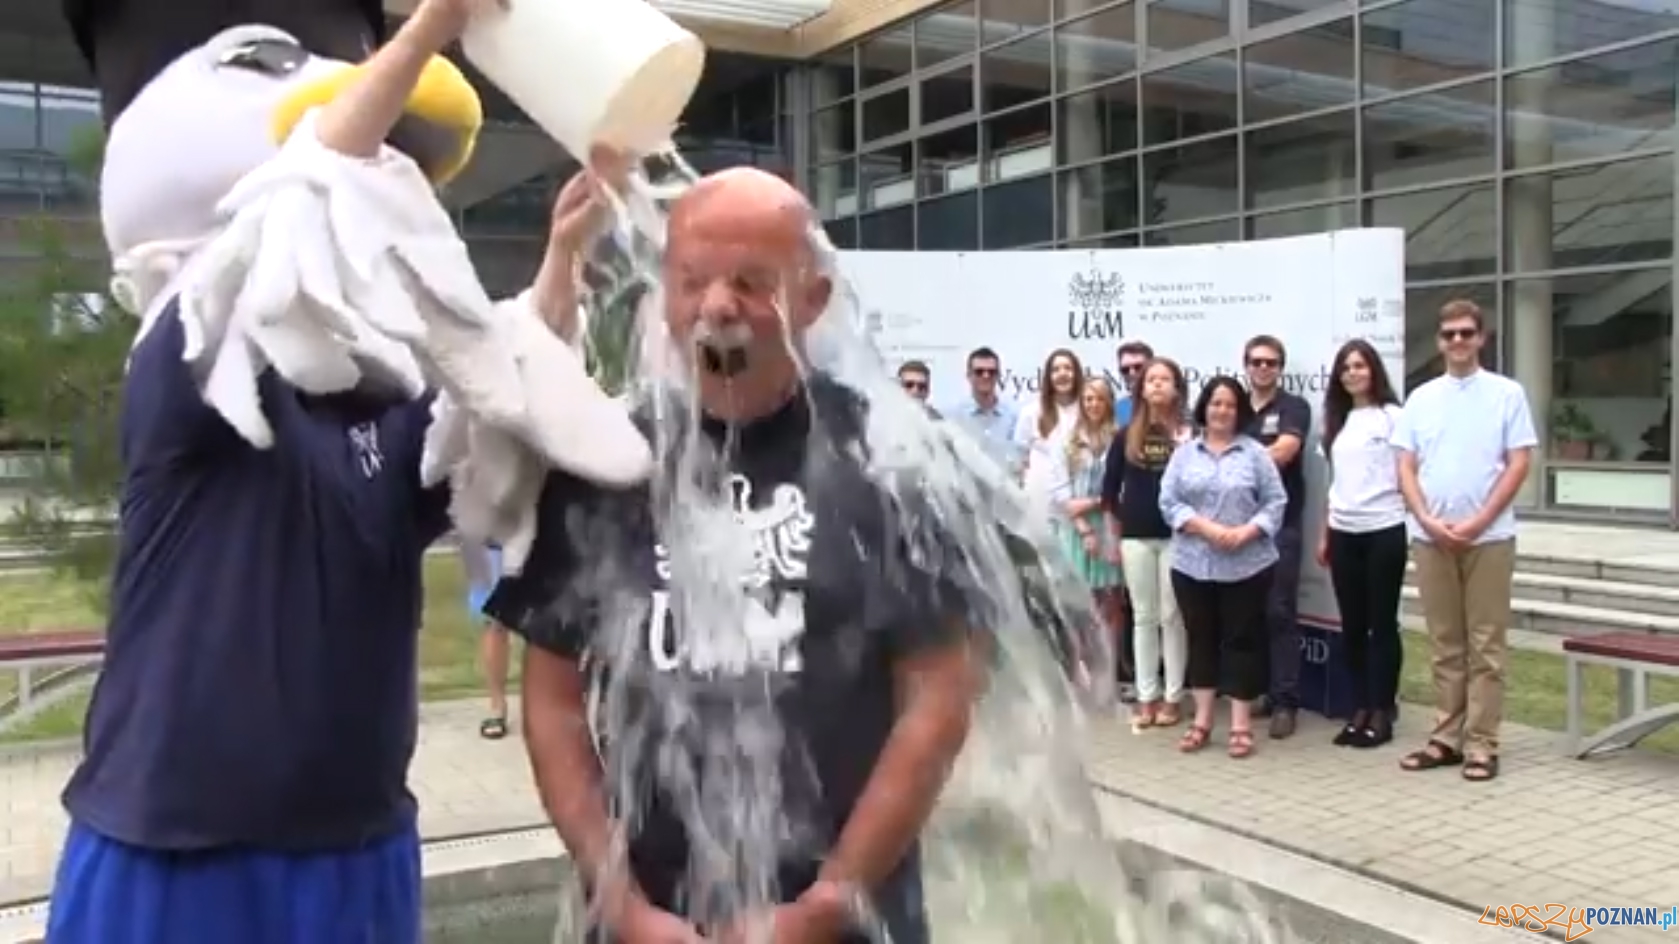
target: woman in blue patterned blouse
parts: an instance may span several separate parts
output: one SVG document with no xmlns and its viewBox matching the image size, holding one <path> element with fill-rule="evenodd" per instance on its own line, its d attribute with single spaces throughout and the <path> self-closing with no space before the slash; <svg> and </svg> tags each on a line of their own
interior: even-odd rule
<svg viewBox="0 0 1679 944">
<path fill-rule="evenodd" d="M 1228 755 L 1238 759 L 1252 754 L 1251 705 L 1266 687 L 1266 602 L 1277 554 L 1272 538 L 1280 525 L 1288 499 L 1277 469 L 1262 444 L 1240 433 L 1253 420 L 1252 406 L 1240 383 L 1228 375 L 1211 379 L 1202 390 L 1193 415 L 1200 434 L 1173 452 L 1160 488 L 1160 509 L 1172 531 L 1172 583 L 1188 636 L 1189 656 L 1187 674 L 1195 705 L 1195 720 L 1178 745 L 1186 753 L 1205 748 L 1211 731 L 1216 698 L 1221 692 L 1231 700 Z"/>
</svg>

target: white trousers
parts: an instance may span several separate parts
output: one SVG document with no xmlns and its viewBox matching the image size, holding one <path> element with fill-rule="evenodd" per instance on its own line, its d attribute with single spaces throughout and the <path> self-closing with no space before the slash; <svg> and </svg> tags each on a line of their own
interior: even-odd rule
<svg viewBox="0 0 1679 944">
<path fill-rule="evenodd" d="M 1187 661 L 1187 636 L 1172 587 L 1169 539 L 1126 539 L 1121 544 L 1124 576 L 1131 600 L 1133 623 L 1133 650 L 1137 699 L 1139 703 L 1158 702 L 1162 696 L 1162 677 L 1156 672 L 1164 664 L 1164 695 L 1167 701 L 1177 702 L 1183 694 Z"/>
</svg>

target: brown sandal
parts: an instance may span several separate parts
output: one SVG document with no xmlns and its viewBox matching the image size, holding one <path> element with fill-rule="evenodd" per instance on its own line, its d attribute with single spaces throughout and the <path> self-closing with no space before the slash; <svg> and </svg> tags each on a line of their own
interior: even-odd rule
<svg viewBox="0 0 1679 944">
<path fill-rule="evenodd" d="M 1423 748 L 1410 752 L 1400 759 L 1400 768 L 1411 773 L 1461 765 L 1464 760 L 1463 754 L 1453 747 L 1431 739 Z"/>
<path fill-rule="evenodd" d="M 1499 770 L 1499 763 L 1497 755 L 1490 755 L 1483 757 L 1471 757 L 1467 759 L 1462 768 L 1461 774 L 1464 779 L 1471 782 L 1487 782 L 1497 778 Z"/>
<path fill-rule="evenodd" d="M 1158 727 L 1174 727 L 1181 723 L 1182 719 L 1181 708 L 1175 703 L 1168 701 L 1157 713 L 1154 720 L 1154 725 Z"/>
<path fill-rule="evenodd" d="M 1195 753 L 1206 747 L 1211 732 L 1209 728 L 1193 723 L 1178 742 L 1178 749 L 1183 753 Z"/>
<path fill-rule="evenodd" d="M 1227 753 L 1230 758 L 1241 759 L 1251 756 L 1254 751 L 1254 738 L 1251 730 L 1233 730 L 1228 734 L 1227 747 Z"/>
</svg>

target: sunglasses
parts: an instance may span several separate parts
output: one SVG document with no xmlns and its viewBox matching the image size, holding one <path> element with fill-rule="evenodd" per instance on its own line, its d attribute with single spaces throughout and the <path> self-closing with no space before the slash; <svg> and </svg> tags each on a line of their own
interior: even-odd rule
<svg viewBox="0 0 1679 944">
<path fill-rule="evenodd" d="M 1480 331 L 1475 328 L 1453 328 L 1451 329 L 1442 329 L 1437 333 L 1442 341 L 1450 342 L 1474 339 Z"/>
<path fill-rule="evenodd" d="M 924 381 L 910 380 L 905 380 L 900 382 L 903 389 L 910 392 L 919 392 L 928 390 L 928 383 Z"/>
<path fill-rule="evenodd" d="M 1246 363 L 1251 367 L 1263 369 L 1274 369 L 1280 367 L 1281 361 L 1275 358 L 1249 358 Z"/>
<path fill-rule="evenodd" d="M 1133 375 L 1141 372 L 1144 365 L 1138 364 L 1122 364 L 1119 369 L 1122 375 Z"/>
<path fill-rule="evenodd" d="M 998 368 L 984 367 L 976 367 L 970 369 L 970 375 L 982 378 L 995 377 L 998 372 Z"/>
</svg>

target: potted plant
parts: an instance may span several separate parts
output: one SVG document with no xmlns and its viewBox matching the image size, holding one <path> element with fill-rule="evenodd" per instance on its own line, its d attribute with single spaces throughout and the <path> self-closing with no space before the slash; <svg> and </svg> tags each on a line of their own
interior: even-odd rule
<svg viewBox="0 0 1679 944">
<path fill-rule="evenodd" d="M 1575 404 L 1562 404 L 1555 409 L 1551 418 L 1551 432 L 1552 453 L 1555 458 L 1572 461 L 1584 461 L 1592 458 L 1594 442 L 1599 438 L 1595 423 Z"/>
</svg>

